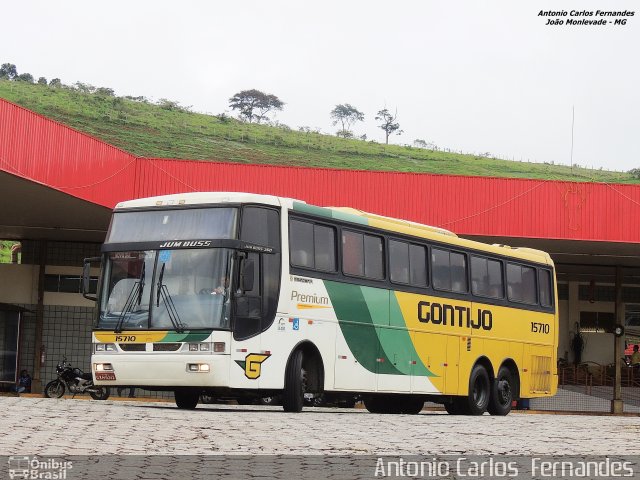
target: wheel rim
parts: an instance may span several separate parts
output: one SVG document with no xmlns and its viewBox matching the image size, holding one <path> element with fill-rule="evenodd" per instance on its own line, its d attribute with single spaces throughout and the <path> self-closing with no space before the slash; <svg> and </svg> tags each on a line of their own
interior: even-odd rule
<svg viewBox="0 0 640 480">
<path fill-rule="evenodd" d="M 510 404 L 512 400 L 511 386 L 509 380 L 500 380 L 498 384 L 498 399 L 501 405 L 505 406 Z"/>
<path fill-rule="evenodd" d="M 58 398 L 63 395 L 62 394 L 62 386 L 59 382 L 49 386 L 48 392 L 50 397 Z"/>
</svg>

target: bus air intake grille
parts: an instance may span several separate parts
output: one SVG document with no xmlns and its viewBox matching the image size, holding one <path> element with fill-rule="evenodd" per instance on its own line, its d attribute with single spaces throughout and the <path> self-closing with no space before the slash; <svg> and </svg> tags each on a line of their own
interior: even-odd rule
<svg viewBox="0 0 640 480">
<path fill-rule="evenodd" d="M 551 388 L 551 358 L 544 356 L 532 356 L 532 365 L 530 389 L 532 393 L 537 392 L 549 392 Z"/>
<path fill-rule="evenodd" d="M 181 343 L 154 343 L 153 346 L 153 351 L 176 351 L 180 349 L 182 345 Z"/>
<path fill-rule="evenodd" d="M 146 343 L 120 343 L 119 346 L 123 351 L 132 351 L 130 352 L 137 351 L 145 351 L 146 347 Z"/>
</svg>

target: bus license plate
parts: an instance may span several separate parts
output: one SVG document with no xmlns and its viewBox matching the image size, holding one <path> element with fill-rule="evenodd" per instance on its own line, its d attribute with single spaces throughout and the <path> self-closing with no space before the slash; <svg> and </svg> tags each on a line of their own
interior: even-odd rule
<svg viewBox="0 0 640 480">
<path fill-rule="evenodd" d="M 95 376 L 96 380 L 101 380 L 99 381 L 108 380 L 116 380 L 116 378 L 115 373 L 111 372 L 95 372 Z"/>
</svg>

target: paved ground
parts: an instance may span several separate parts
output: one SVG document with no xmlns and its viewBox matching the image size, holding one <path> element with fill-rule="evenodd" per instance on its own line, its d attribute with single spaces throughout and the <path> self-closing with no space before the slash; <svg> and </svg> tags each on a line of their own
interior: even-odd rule
<svg viewBox="0 0 640 480">
<path fill-rule="evenodd" d="M 640 417 L 512 414 L 506 417 L 475 417 L 451 416 L 436 412 L 423 412 L 417 416 L 395 415 L 374 415 L 359 409 L 306 409 L 300 414 L 286 414 L 278 407 L 245 407 L 225 405 L 204 405 L 193 411 L 179 410 L 169 403 L 163 403 L 0 397 L 0 454 L 9 455 L 183 454 L 346 454 L 392 455 L 429 454 L 594 454 L 603 455 L 620 453 L 622 448 L 627 455 L 640 455 Z"/>
</svg>

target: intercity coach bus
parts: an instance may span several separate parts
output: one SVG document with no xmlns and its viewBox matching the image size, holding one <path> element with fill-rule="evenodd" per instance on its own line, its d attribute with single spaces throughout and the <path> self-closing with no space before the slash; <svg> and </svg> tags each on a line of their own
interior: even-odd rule
<svg viewBox="0 0 640 480">
<path fill-rule="evenodd" d="M 102 271 L 97 294 L 96 324 L 92 336 L 92 371 L 97 385 L 140 387 L 174 392 L 177 407 L 195 409 L 201 394 L 236 398 L 239 402 L 279 394 L 285 411 L 299 412 L 310 395 L 360 395 L 370 413 L 420 413 L 426 400 L 442 403 L 449 414 L 507 415 L 516 399 L 555 395 L 557 387 L 558 312 L 554 265 L 549 255 L 537 250 L 479 243 L 464 239 L 442 229 L 345 208 L 325 208 L 275 196 L 221 192 L 177 194 L 122 202 L 116 206 L 100 259 L 86 259 L 83 285 L 87 295 L 91 262 L 101 260 Z"/>
</svg>

